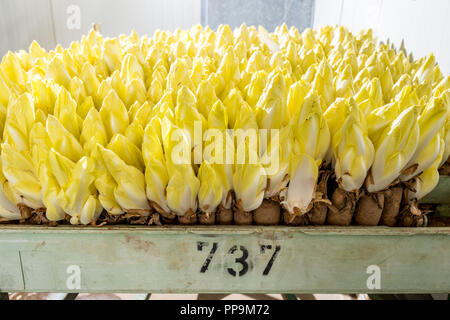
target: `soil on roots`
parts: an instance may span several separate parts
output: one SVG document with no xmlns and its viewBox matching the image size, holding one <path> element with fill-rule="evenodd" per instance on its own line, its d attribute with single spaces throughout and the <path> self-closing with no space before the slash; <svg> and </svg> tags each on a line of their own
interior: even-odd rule
<svg viewBox="0 0 450 320">
<path fill-rule="evenodd" d="M 256 225 L 268 226 L 275 225 L 279 225 L 281 217 L 280 214 L 280 204 L 277 202 L 269 199 L 265 199 L 259 208 L 254 211 L 253 218 Z"/>
<path fill-rule="evenodd" d="M 197 214 L 194 212 L 190 210 L 182 216 L 178 216 L 178 220 L 179 224 L 184 225 L 195 225 L 197 222 Z"/>
<path fill-rule="evenodd" d="M 353 214 L 354 214 L 357 201 L 357 195 L 352 192 L 348 192 L 342 189 L 337 188 L 334 192 L 331 199 L 332 204 L 329 209 L 327 218 L 327 222 L 329 225 L 342 226 L 350 226 L 352 222 Z"/>
<path fill-rule="evenodd" d="M 394 227 L 397 225 L 400 212 L 401 203 L 402 203 L 403 192 L 403 188 L 400 184 L 389 189 L 384 192 L 384 206 L 381 218 L 381 225 L 385 226 Z"/>
<path fill-rule="evenodd" d="M 327 217 L 329 204 L 328 193 L 328 180 L 332 173 L 332 171 L 328 169 L 323 169 L 325 170 L 321 170 L 320 175 L 319 182 L 316 189 L 316 195 L 317 199 L 314 203 L 312 210 L 308 213 L 308 217 L 311 224 L 316 226 L 325 225 Z"/>
<path fill-rule="evenodd" d="M 253 216 L 252 212 L 248 212 L 242 209 L 241 205 L 239 200 L 234 209 L 234 216 L 233 214 L 234 219 L 234 223 L 237 225 L 252 225 L 253 221 Z"/>
<path fill-rule="evenodd" d="M 285 210 L 283 210 L 283 224 L 289 226 L 306 226 L 310 224 L 310 222 L 307 214 L 302 215 L 292 214 Z"/>
<path fill-rule="evenodd" d="M 360 197 L 355 214 L 355 224 L 359 226 L 377 226 L 380 222 L 384 206 L 384 197 L 383 193 L 367 193 Z"/>
<path fill-rule="evenodd" d="M 216 214 L 216 223 L 219 225 L 231 225 L 233 222 L 233 211 L 230 209 L 226 209 L 221 204 Z"/>
<path fill-rule="evenodd" d="M 399 225 L 402 227 L 410 227 L 414 228 L 419 227 L 426 227 L 428 223 L 428 219 L 426 215 L 421 212 L 417 207 L 414 201 L 413 203 L 405 207 L 400 214 Z"/>
<path fill-rule="evenodd" d="M 216 213 L 214 212 L 210 212 L 206 213 L 202 212 L 198 214 L 198 220 L 201 225 L 214 225 L 215 223 L 216 217 Z"/>
<path fill-rule="evenodd" d="M 450 161 L 447 161 L 439 170 L 440 175 L 445 175 L 450 176 Z"/>
</svg>

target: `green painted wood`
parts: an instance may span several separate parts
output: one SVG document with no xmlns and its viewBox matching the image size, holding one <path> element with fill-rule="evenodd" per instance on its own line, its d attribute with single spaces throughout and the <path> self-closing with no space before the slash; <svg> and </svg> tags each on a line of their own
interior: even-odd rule
<svg viewBox="0 0 450 320">
<path fill-rule="evenodd" d="M 420 201 L 421 203 L 434 204 L 450 204 L 450 176 L 440 176 L 439 183 L 437 187 L 424 199 Z"/>
<path fill-rule="evenodd" d="M 0 291 L 0 301 L 3 300 L 9 300 L 9 294 L 7 293 L 1 293 Z"/>
<path fill-rule="evenodd" d="M 282 294 L 283 301 L 284 300 L 298 300 L 295 294 Z"/>
<path fill-rule="evenodd" d="M 318 228 L 272 227 L 204 226 L 138 227 L 126 226 L 97 228 L 93 227 L 44 227 L 7 225 L 0 227 L 0 291 L 15 292 L 56 292 L 203 293 L 370 293 L 448 293 L 450 289 L 450 228 L 428 228 L 410 229 L 377 227 L 373 228 L 347 228 L 325 227 Z M 373 272 L 380 273 L 380 290 L 373 286 Z M 273 263 L 267 272 L 269 261 Z"/>
</svg>

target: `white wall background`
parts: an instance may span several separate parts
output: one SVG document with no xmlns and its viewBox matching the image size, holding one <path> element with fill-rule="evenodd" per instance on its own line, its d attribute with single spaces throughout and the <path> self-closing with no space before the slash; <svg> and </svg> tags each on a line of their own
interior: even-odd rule
<svg viewBox="0 0 450 320">
<path fill-rule="evenodd" d="M 100 23 L 102 34 L 106 36 L 116 36 L 123 33 L 128 34 L 133 28 L 141 35 L 145 34 L 152 35 L 156 29 L 169 30 L 174 30 L 177 28 L 188 28 L 195 24 L 200 23 L 201 8 L 200 7 L 200 0 L 84 0 L 50 0 L 52 4 L 53 15 L 56 35 L 56 41 L 64 46 L 68 45 L 71 41 L 80 39 L 82 35 L 87 33 L 91 28 L 93 23 Z M 81 12 L 81 26 L 80 30 L 70 30 L 66 27 L 68 16 L 66 11 L 69 6 L 74 4 L 79 5 Z"/>
<path fill-rule="evenodd" d="M 106 36 L 116 36 L 122 33 L 129 34 L 133 28 L 140 34 L 152 34 L 156 29 L 173 30 L 177 28 L 188 28 L 194 24 L 201 23 L 201 0 L 0 0 L 0 58 L 9 50 L 14 51 L 21 49 L 27 49 L 32 40 L 36 40 L 47 49 L 53 49 L 58 43 L 64 46 L 69 45 L 71 41 L 78 40 L 91 29 L 93 23 L 101 23 L 101 33 Z M 71 15 L 67 10 L 70 5 L 77 5 L 80 10 L 80 29 L 69 29 L 66 24 Z"/>
<path fill-rule="evenodd" d="M 32 41 L 36 40 L 47 49 L 52 49 L 59 43 L 66 47 L 72 40 L 78 40 L 89 31 L 94 21 L 101 24 L 102 33 L 107 36 L 115 36 L 121 33 L 129 33 L 134 27 L 139 34 L 152 34 L 157 28 L 172 30 L 178 27 L 187 28 L 201 21 L 201 0 L 0 0 L 0 58 L 9 50 L 26 49 Z M 314 14 L 314 27 L 329 24 L 342 24 L 355 31 L 372 26 L 376 35 L 383 40 L 390 38 L 398 47 L 404 38 L 408 52 L 412 51 L 415 57 L 424 56 L 433 51 L 444 73 L 450 74 L 450 0 L 316 0 Z M 71 5 L 79 5 L 81 22 L 80 29 L 67 29 L 68 14 L 66 9 Z"/>
<path fill-rule="evenodd" d="M 341 24 L 356 32 L 364 28 L 373 28 L 374 32 L 382 41 L 389 38 L 398 48 L 403 38 L 405 41 L 405 46 L 408 52 L 412 52 L 415 58 L 427 55 L 432 52 L 434 53 L 443 73 L 450 74 L 450 0 L 316 0 L 314 23 L 314 27 L 330 24 Z"/>
</svg>

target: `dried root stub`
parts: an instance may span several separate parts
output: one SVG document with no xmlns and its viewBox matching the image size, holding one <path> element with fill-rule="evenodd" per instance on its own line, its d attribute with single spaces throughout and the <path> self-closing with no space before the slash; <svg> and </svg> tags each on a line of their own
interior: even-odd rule
<svg viewBox="0 0 450 320">
<path fill-rule="evenodd" d="M 23 220 L 27 220 L 32 217 L 33 213 L 33 209 L 25 205 L 26 204 L 19 203 L 17 206 L 20 212 L 22 219 Z"/>
<path fill-rule="evenodd" d="M 384 206 L 381 218 L 381 225 L 385 226 L 394 227 L 397 225 L 400 212 L 401 203 L 402 203 L 403 192 L 403 188 L 401 185 L 397 185 L 389 189 L 384 192 Z"/>
<path fill-rule="evenodd" d="M 380 222 L 384 206 L 384 193 L 366 193 L 360 197 L 357 206 L 355 214 L 355 224 L 359 226 L 377 226 Z"/>
<path fill-rule="evenodd" d="M 216 217 L 216 213 L 212 212 L 201 212 L 199 213 L 198 214 L 198 220 L 201 225 L 214 225 L 215 223 Z"/>
<path fill-rule="evenodd" d="M 162 224 L 161 219 L 161 215 L 157 212 L 153 212 L 148 222 L 148 225 L 154 225 L 161 226 Z"/>
<path fill-rule="evenodd" d="M 153 208 L 158 215 L 154 217 L 155 221 L 155 224 L 159 225 L 163 224 L 167 224 L 171 225 L 176 223 L 176 214 L 172 213 L 168 213 L 163 210 L 158 204 L 152 201 L 150 203 Z"/>
<path fill-rule="evenodd" d="M 315 201 L 312 209 L 308 213 L 308 217 L 311 224 L 316 226 L 325 225 L 327 217 L 328 209 L 330 202 L 328 199 L 327 187 L 329 178 L 332 173 L 330 170 L 321 170 L 320 175 L 319 182 L 316 189 L 316 201 Z"/>
<path fill-rule="evenodd" d="M 265 199 L 262 203 L 260 207 L 254 211 L 253 216 L 254 221 L 256 225 L 268 226 L 277 225 L 280 223 L 280 206 L 279 202 L 273 201 L 275 200 Z"/>
<path fill-rule="evenodd" d="M 311 211 L 309 212 L 308 213 L 308 217 L 311 224 L 315 226 L 320 226 L 325 225 L 327 217 L 329 204 L 325 203 L 325 202 L 320 201 L 315 203 Z"/>
<path fill-rule="evenodd" d="M 358 196 L 355 192 L 348 192 L 338 187 L 334 192 L 331 199 L 332 204 L 329 209 L 327 218 L 327 222 L 329 225 L 340 226 L 350 226 L 352 222 L 353 214 L 354 214 Z"/>
<path fill-rule="evenodd" d="M 21 214 L 22 218 L 20 221 L 21 224 L 42 225 L 54 226 L 58 225 L 58 223 L 54 221 L 50 221 L 46 216 L 46 208 L 33 209 L 23 204 L 18 204 L 18 208 Z"/>
<path fill-rule="evenodd" d="M 234 223 L 237 225 L 252 225 L 253 221 L 253 216 L 252 212 L 248 212 L 243 209 L 240 203 L 240 201 L 238 201 L 235 206 L 234 209 Z"/>
<path fill-rule="evenodd" d="M 125 220 L 125 218 L 123 214 L 115 215 L 109 214 L 111 213 L 106 212 L 106 210 L 102 210 L 104 211 L 100 214 L 100 216 L 95 223 L 96 226 L 110 225 L 114 225 L 123 224 L 123 223 Z"/>
<path fill-rule="evenodd" d="M 309 219 L 307 214 L 298 215 L 289 213 L 287 210 L 283 210 L 283 221 L 284 225 L 291 226 L 305 226 L 309 225 Z"/>
<path fill-rule="evenodd" d="M 233 222 L 233 213 L 232 209 L 228 209 L 220 205 L 216 213 L 216 224 L 221 225 L 231 225 Z"/>
<path fill-rule="evenodd" d="M 427 216 L 424 214 L 418 209 L 416 201 L 413 201 L 412 203 L 404 208 L 400 214 L 399 225 L 402 227 L 426 227 L 428 222 Z"/>
<path fill-rule="evenodd" d="M 450 161 L 449 161 L 445 163 L 439 170 L 440 175 L 445 175 L 450 176 Z"/>
<path fill-rule="evenodd" d="M 145 210 L 138 209 L 134 210 L 129 210 L 124 214 L 124 218 L 127 223 L 133 225 L 148 225 L 152 224 L 152 218 L 153 214 L 152 210 Z"/>
<path fill-rule="evenodd" d="M 184 225 L 193 225 L 197 223 L 197 214 L 191 210 L 190 210 L 182 216 L 178 216 L 178 220 L 179 224 Z"/>
</svg>

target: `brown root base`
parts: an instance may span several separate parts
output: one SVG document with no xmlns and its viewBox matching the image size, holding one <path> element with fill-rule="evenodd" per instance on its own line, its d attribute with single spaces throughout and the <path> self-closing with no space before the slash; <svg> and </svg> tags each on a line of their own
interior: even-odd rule
<svg viewBox="0 0 450 320">
<path fill-rule="evenodd" d="M 410 227 L 414 228 L 419 227 L 426 227 L 428 222 L 428 220 L 427 216 L 423 214 L 416 208 L 414 208 L 414 204 L 412 205 L 407 207 L 400 213 L 399 226 L 404 227 Z"/>
<path fill-rule="evenodd" d="M 26 220 L 32 217 L 33 213 L 33 209 L 29 207 L 24 204 L 21 203 L 17 205 L 17 206 L 20 212 L 22 219 L 22 220 Z"/>
<path fill-rule="evenodd" d="M 155 225 L 160 226 L 162 225 L 160 217 L 162 216 L 159 213 L 155 212 L 151 215 L 150 221 L 149 219 L 148 224 L 149 225 Z"/>
<path fill-rule="evenodd" d="M 231 209 L 227 209 L 222 206 L 221 205 L 216 213 L 216 224 L 221 225 L 231 225 L 233 222 L 233 212 Z"/>
<path fill-rule="evenodd" d="M 326 224 L 327 215 L 328 213 L 328 205 L 324 203 L 320 202 L 314 204 L 313 208 L 307 213 L 308 215 L 309 220 L 311 224 L 317 226 L 321 226 Z"/>
<path fill-rule="evenodd" d="M 124 217 L 129 224 L 134 225 L 148 225 L 151 218 L 152 218 L 152 214 L 150 210 L 143 210 L 135 209 L 137 210 L 132 210 L 126 211 L 128 212 L 124 214 Z"/>
<path fill-rule="evenodd" d="M 372 194 L 365 194 L 359 199 L 354 217 L 355 224 L 359 226 L 377 226 L 380 222 L 384 206 L 384 195 L 381 193 L 374 193 Z"/>
<path fill-rule="evenodd" d="M 252 225 L 253 221 L 253 216 L 252 212 L 248 212 L 242 211 L 237 208 L 235 208 L 234 213 L 234 223 L 237 225 Z"/>
<path fill-rule="evenodd" d="M 55 226 L 59 224 L 59 223 L 54 221 L 50 221 L 50 220 L 46 218 L 45 213 L 39 212 L 34 214 L 28 219 L 19 221 L 22 224 L 40 225 Z"/>
<path fill-rule="evenodd" d="M 428 223 L 427 227 L 435 227 L 433 228 L 440 227 L 450 227 L 450 218 L 432 217 L 428 217 Z"/>
<path fill-rule="evenodd" d="M 64 224 L 64 221 L 63 221 L 59 223 L 55 221 L 50 221 L 46 216 L 46 210 L 42 208 L 38 209 L 35 210 L 22 204 L 19 204 L 18 207 L 21 213 L 22 217 L 22 219 L 18 222 L 21 224 L 38 225 L 55 226 L 59 224 Z"/>
<path fill-rule="evenodd" d="M 132 225 L 148 225 L 151 218 L 151 216 L 134 216 L 128 217 L 126 216 L 127 221 Z"/>
<path fill-rule="evenodd" d="M 440 175 L 448 175 L 446 176 L 450 175 L 450 161 L 449 161 L 445 163 L 439 170 Z"/>
<path fill-rule="evenodd" d="M 325 170 L 321 170 L 320 175 L 319 182 L 316 189 L 316 195 L 320 196 L 322 201 L 316 201 L 313 206 L 312 210 L 308 211 L 308 216 L 309 220 L 312 225 L 320 226 L 326 224 L 327 215 L 328 211 L 328 204 L 324 202 L 328 201 L 328 195 L 327 191 L 328 181 L 332 173 L 332 171 L 328 169 L 323 169 Z"/>
<path fill-rule="evenodd" d="M 171 225 L 176 224 L 177 220 L 177 216 L 173 213 L 168 213 L 161 211 L 160 214 L 160 219 L 164 225 L 165 224 Z"/>
<path fill-rule="evenodd" d="M 215 223 L 216 217 L 216 213 L 210 213 L 212 212 L 206 213 L 203 212 L 198 214 L 198 218 L 199 224 L 204 225 L 214 225 Z"/>
<path fill-rule="evenodd" d="M 16 224 L 20 222 L 17 220 L 11 220 L 4 218 L 0 217 L 0 224 Z"/>
<path fill-rule="evenodd" d="M 401 202 L 402 204 L 403 190 L 403 186 L 398 185 L 389 189 L 384 192 L 384 206 L 381 218 L 381 225 L 385 226 L 394 227 L 397 225 L 400 212 Z"/>
<path fill-rule="evenodd" d="M 117 215 L 113 215 L 105 211 L 104 210 L 97 221 L 97 224 L 100 225 L 102 224 L 113 225 L 123 224 L 126 220 L 123 214 Z"/>
<path fill-rule="evenodd" d="M 283 224 L 287 226 L 305 226 L 309 225 L 309 220 L 308 215 L 300 215 L 290 214 L 289 212 L 285 211 L 283 213 Z"/>
<path fill-rule="evenodd" d="M 119 215 L 111 215 L 104 210 L 97 221 L 90 225 L 100 227 L 106 225 L 151 225 L 174 224 L 192 225 L 198 222 L 207 225 L 232 225 L 234 217 L 236 225 L 252 225 L 254 220 L 254 225 L 279 225 L 281 218 L 283 224 L 291 226 L 320 225 L 326 219 L 329 225 L 347 226 L 351 224 L 357 197 L 356 193 L 348 193 L 338 188 L 334 193 L 332 199 L 332 206 L 322 202 L 317 202 L 308 214 L 300 215 L 290 214 L 281 208 L 277 201 L 266 199 L 258 209 L 252 212 L 245 212 L 236 207 L 233 215 L 233 210 L 219 207 L 216 213 L 187 214 L 181 217 L 171 214 L 160 214 L 156 212 L 142 214 L 132 211 Z M 358 202 L 354 220 L 357 225 L 373 226 L 379 224 L 390 226 L 412 227 L 439 226 L 448 226 L 450 219 L 445 220 L 433 217 L 428 218 L 427 214 L 433 212 L 435 208 L 429 205 L 421 205 L 419 210 L 415 201 L 410 205 L 402 204 L 403 208 L 400 213 L 396 214 L 401 207 L 399 202 L 406 197 L 400 195 L 408 190 L 398 185 L 382 194 L 372 195 L 364 195 Z M 0 224 L 20 224 L 53 226 L 60 225 L 70 225 L 70 216 L 66 215 L 63 220 L 56 222 L 46 219 L 45 209 L 38 209 L 34 210 L 26 206 L 21 206 L 21 211 L 26 219 L 11 221 L 0 218 Z M 380 195 L 384 196 L 384 208 L 380 208 L 382 202 Z M 321 207 L 328 210 L 328 217 L 326 212 L 320 212 Z M 367 212 L 376 210 L 370 216 Z M 378 217 L 381 209 L 381 221 Z M 278 213 L 282 210 L 282 214 Z"/>
<path fill-rule="evenodd" d="M 354 214 L 357 200 L 357 197 L 355 193 L 347 192 L 339 188 L 334 191 L 332 198 L 332 206 L 330 206 L 330 210 L 328 211 L 327 222 L 329 225 L 342 226 L 350 226 L 352 222 L 353 214 Z"/>
<path fill-rule="evenodd" d="M 154 212 L 149 213 L 148 211 L 135 210 L 131 210 L 128 212 L 123 214 L 117 215 L 113 215 L 104 211 L 102 213 L 99 218 L 95 222 L 91 223 L 91 225 L 99 227 L 106 225 L 150 225 L 154 224 L 161 225 L 159 215 L 158 213 Z M 66 220 L 69 221 L 70 219 L 69 215 Z"/>
<path fill-rule="evenodd" d="M 273 225 L 279 225 L 281 217 L 280 212 L 280 204 L 272 200 L 265 199 L 260 207 L 254 211 L 253 215 L 253 219 L 256 225 L 268 226 Z"/>
<path fill-rule="evenodd" d="M 186 214 L 183 216 L 178 216 L 178 220 L 179 224 L 184 225 L 195 225 L 197 222 L 197 214 L 193 213 L 195 214 L 189 213 L 191 214 Z"/>
</svg>

